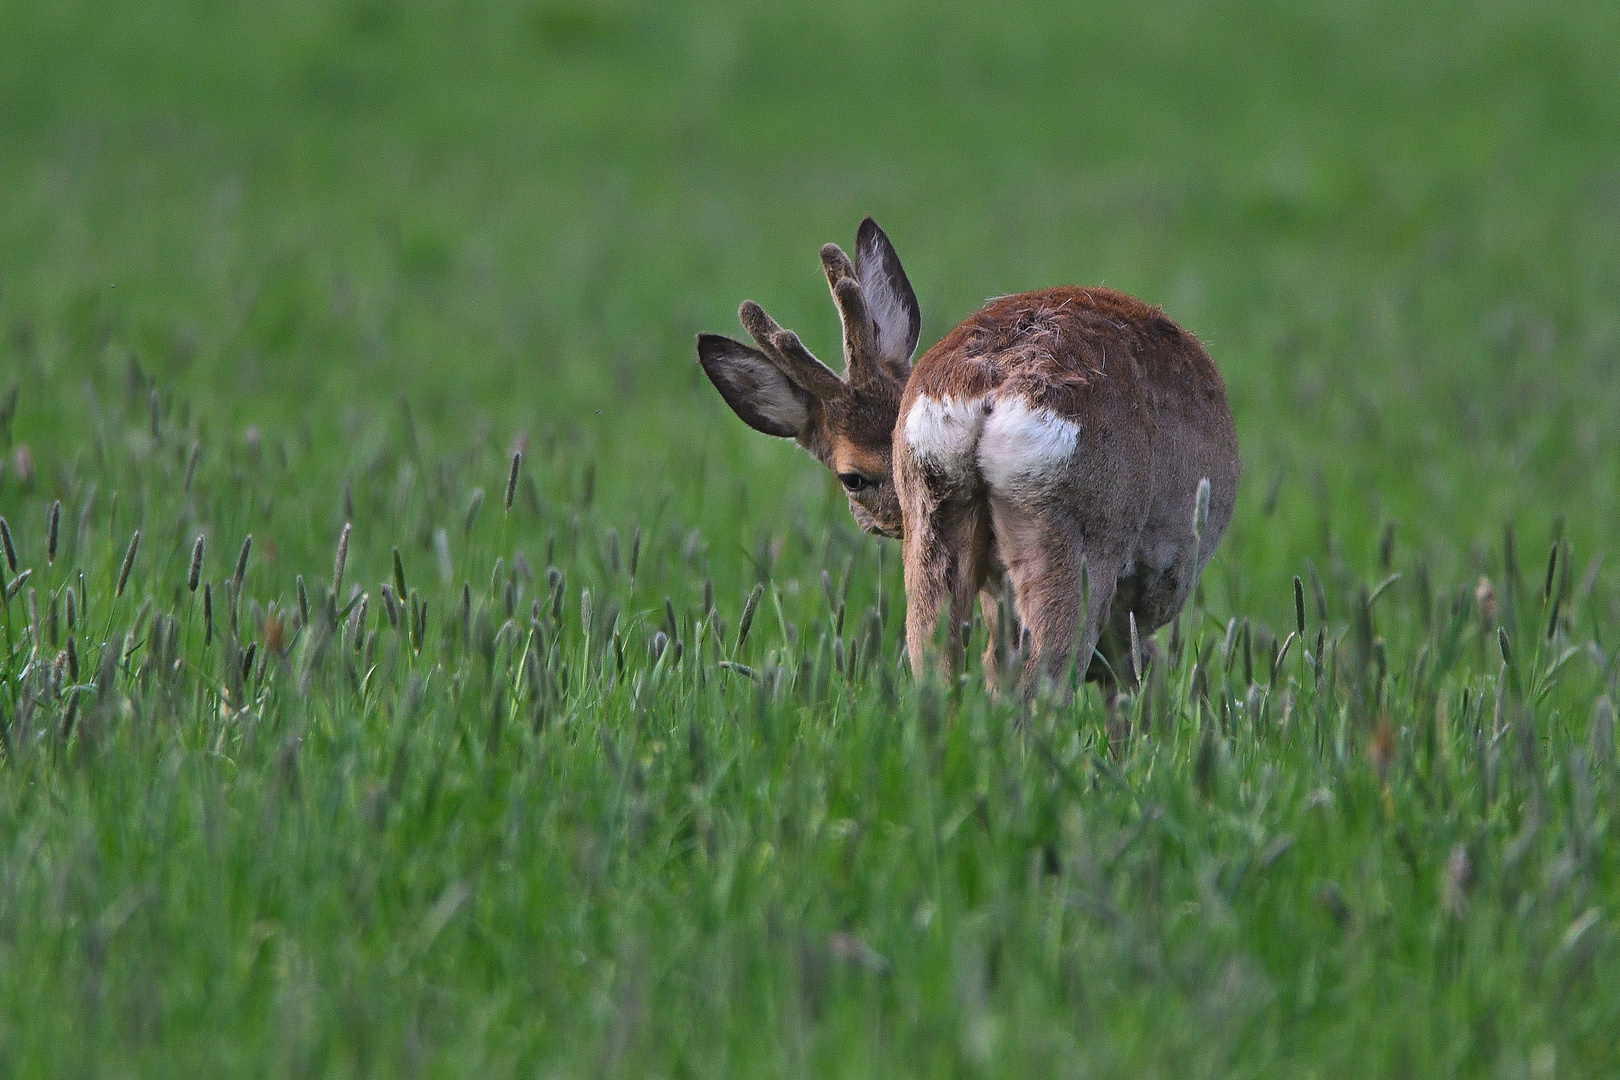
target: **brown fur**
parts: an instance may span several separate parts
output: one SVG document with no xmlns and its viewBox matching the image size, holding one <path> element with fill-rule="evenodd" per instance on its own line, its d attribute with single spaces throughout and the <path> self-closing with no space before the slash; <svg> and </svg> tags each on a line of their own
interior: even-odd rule
<svg viewBox="0 0 1620 1080">
<path fill-rule="evenodd" d="M 998 497 L 982 486 L 954 491 L 917 464 L 898 427 L 894 439 L 897 485 L 903 509 L 909 642 L 920 667 L 922 643 L 947 605 L 953 626 L 967 617 L 973 595 L 982 593 L 987 620 L 1002 576 L 1011 579 L 1018 623 L 1031 631 L 1035 673 L 1059 678 L 1078 648 L 1093 679 L 1135 681 L 1127 658 L 1130 614 L 1135 613 L 1139 636 L 1149 634 L 1175 617 L 1231 515 L 1240 469 L 1235 434 L 1220 377 L 1204 348 L 1154 307 L 1109 289 L 1065 287 L 999 298 L 963 322 L 917 362 L 901 401 L 899 419 L 922 397 L 1021 399 L 1080 425 L 1079 442 L 1068 473 L 1043 491 L 1016 498 Z M 1200 552 L 1193 549 L 1192 523 L 1198 483 L 1207 476 L 1211 485 L 1210 514 Z M 1099 644 L 1107 665 L 1089 662 Z"/>
<path fill-rule="evenodd" d="M 1177 614 L 1230 519 L 1241 469 L 1235 432 L 1220 375 L 1202 345 L 1153 306 L 1106 288 L 1061 287 L 999 298 L 966 319 L 914 364 L 898 353 L 916 342 L 916 303 L 888 239 L 868 220 L 861 225 L 856 264 L 832 244 L 823 249 L 823 264 L 845 327 L 846 374 L 835 376 L 754 306 L 745 303 L 742 318 L 761 350 L 704 334 L 699 343 L 706 372 L 745 421 L 778 435 L 784 425 L 751 413 L 754 357 L 771 362 L 790 386 L 773 392 L 803 403 L 802 415 L 788 402 L 793 437 L 842 478 L 866 477 L 849 496 L 854 517 L 866 530 L 902 539 L 907 597 L 907 644 L 915 670 L 923 672 L 943 616 L 952 629 L 968 619 L 976 595 L 995 639 L 1001 587 L 1011 585 L 1014 625 L 1005 639 L 1028 642 L 1025 691 L 1045 677 L 1065 686 L 1068 666 L 1081 658 L 1088 678 L 1135 685 L 1128 654 L 1130 618 L 1144 638 Z M 1077 424 L 1076 445 L 1066 464 L 1027 485 L 994 490 L 984 477 L 975 434 L 971 470 L 950 475 L 916 454 L 905 436 L 905 417 L 923 399 L 981 402 L 985 417 L 1011 406 Z M 1210 484 L 1209 516 L 1200 544 L 1192 536 L 1196 492 L 1205 478 Z M 949 632 L 944 660 L 954 666 L 960 656 L 960 638 Z"/>
</svg>

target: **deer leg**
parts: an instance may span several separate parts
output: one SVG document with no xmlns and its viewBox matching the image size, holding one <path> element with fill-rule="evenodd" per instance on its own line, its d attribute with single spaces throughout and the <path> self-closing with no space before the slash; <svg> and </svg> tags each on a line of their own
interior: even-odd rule
<svg viewBox="0 0 1620 1080">
<path fill-rule="evenodd" d="M 1018 621 L 1031 633 L 1031 655 L 1019 679 L 1024 695 L 1032 695 L 1043 680 L 1050 680 L 1065 697 L 1069 691 L 1069 668 L 1077 661 L 1090 679 L 1106 678 L 1107 666 L 1100 672 L 1093 656 L 1106 625 L 1117 582 L 1125 561 L 1122 554 L 1102 549 L 1087 550 L 1076 530 L 1046 514 L 1002 500 L 992 500 L 991 506 L 998 552 L 1012 584 Z"/>
<path fill-rule="evenodd" d="M 1000 684 L 1001 618 L 1001 589 L 988 583 L 979 592 L 980 607 L 986 629 L 986 643 L 981 656 L 983 670 L 987 685 L 994 691 Z M 1016 646 L 1019 634 L 1016 618 L 1011 618 L 1008 639 Z"/>
<path fill-rule="evenodd" d="M 989 532 L 987 516 L 981 501 L 937 503 L 924 513 L 907 513 L 904 532 L 904 573 L 907 602 L 906 625 L 907 648 L 915 677 L 921 678 L 928 669 L 930 657 L 936 654 L 936 633 L 942 614 L 949 613 L 942 669 L 948 674 L 960 669 L 963 649 L 959 626 L 970 618 L 972 601 L 986 577 Z"/>
</svg>

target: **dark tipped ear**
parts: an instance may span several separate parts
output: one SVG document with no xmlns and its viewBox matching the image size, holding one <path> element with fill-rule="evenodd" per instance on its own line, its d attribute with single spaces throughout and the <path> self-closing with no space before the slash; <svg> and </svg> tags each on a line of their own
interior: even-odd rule
<svg viewBox="0 0 1620 1080">
<path fill-rule="evenodd" d="M 697 338 L 698 357 L 705 373 L 727 403 L 742 420 L 757 431 L 778 437 L 795 438 L 804 430 L 809 414 L 809 396 L 792 382 L 761 352 L 721 335 L 702 333 Z"/>
<path fill-rule="evenodd" d="M 871 218 L 867 217 L 861 223 L 857 234 L 856 272 L 876 334 L 876 345 L 881 359 L 892 364 L 909 365 L 920 335 L 920 314 L 917 300 L 897 254 L 886 235 Z"/>
</svg>

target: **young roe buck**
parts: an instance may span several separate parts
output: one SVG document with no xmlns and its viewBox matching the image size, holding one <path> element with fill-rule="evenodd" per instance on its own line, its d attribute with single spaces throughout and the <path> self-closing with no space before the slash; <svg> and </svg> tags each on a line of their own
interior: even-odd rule
<svg viewBox="0 0 1620 1080">
<path fill-rule="evenodd" d="M 856 522 L 866 531 L 902 540 L 907 603 L 906 642 L 915 673 L 925 672 L 940 617 L 948 611 L 952 629 L 969 619 L 976 594 L 991 630 L 984 661 L 993 678 L 999 593 L 1010 583 L 1016 627 L 1010 637 L 1029 658 L 1020 676 L 1027 694 L 1044 675 L 1066 686 L 1069 664 L 1079 658 L 1091 679 L 1134 686 L 1130 625 L 1145 637 L 1178 614 L 1230 518 L 1240 475 L 1238 443 L 1222 380 L 1203 346 L 1152 306 L 1107 288 L 1060 287 L 997 298 L 956 327 L 912 365 L 921 326 L 916 298 L 887 235 L 869 217 L 860 224 L 854 263 L 833 243 L 822 248 L 821 261 L 842 321 L 846 373 L 837 376 L 750 300 L 738 312 L 757 349 L 720 335 L 700 334 L 696 345 L 705 373 L 741 420 L 765 434 L 795 439 L 843 482 Z M 1208 481 L 1202 536 L 1194 535 L 1199 488 Z M 960 661 L 960 635 L 946 634 L 951 667 Z"/>
</svg>

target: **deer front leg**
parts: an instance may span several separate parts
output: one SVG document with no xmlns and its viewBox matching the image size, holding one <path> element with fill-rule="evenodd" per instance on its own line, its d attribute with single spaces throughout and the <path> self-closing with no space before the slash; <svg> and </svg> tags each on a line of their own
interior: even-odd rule
<svg viewBox="0 0 1620 1080">
<path fill-rule="evenodd" d="M 982 654 L 982 666 L 987 686 L 995 693 L 1000 687 L 1000 666 L 1002 647 L 1001 609 L 1002 593 L 994 581 L 989 581 L 979 592 L 980 608 L 986 628 L 986 641 Z M 1019 636 L 1016 617 L 1009 611 L 1008 641 L 1015 647 Z"/>
</svg>

